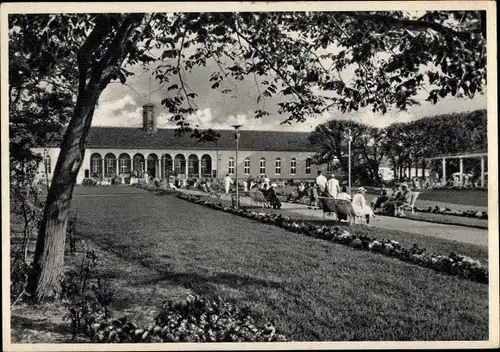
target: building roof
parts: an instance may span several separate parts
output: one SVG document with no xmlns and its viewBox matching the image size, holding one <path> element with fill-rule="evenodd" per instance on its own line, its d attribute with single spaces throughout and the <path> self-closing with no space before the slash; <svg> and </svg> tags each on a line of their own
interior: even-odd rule
<svg viewBox="0 0 500 352">
<path fill-rule="evenodd" d="M 234 150 L 236 146 L 234 131 L 230 130 L 217 130 L 220 135 L 218 141 L 208 142 L 200 142 L 195 138 L 190 137 L 190 132 L 179 136 L 175 136 L 175 129 L 158 129 L 153 135 L 146 132 L 141 128 L 117 127 L 92 127 L 89 133 L 86 144 L 86 148 L 135 149 L 173 149 Z M 264 131 L 240 130 L 239 150 L 273 151 L 315 152 L 318 148 L 312 145 L 308 140 L 309 132 L 301 132 Z M 51 145 L 51 147 L 57 147 L 57 145 Z"/>
</svg>

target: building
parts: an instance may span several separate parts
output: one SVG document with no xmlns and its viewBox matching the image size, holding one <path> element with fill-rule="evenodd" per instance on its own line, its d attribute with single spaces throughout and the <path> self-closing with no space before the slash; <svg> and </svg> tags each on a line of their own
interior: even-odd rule
<svg viewBox="0 0 500 352">
<path fill-rule="evenodd" d="M 236 173 L 236 147 L 235 130 L 220 130 L 221 137 L 215 142 L 200 142 L 186 134 L 177 137 L 174 129 L 159 129 L 156 125 L 155 106 L 147 103 L 143 108 L 143 128 L 115 127 L 92 127 L 87 140 L 84 161 L 77 177 L 77 184 L 90 177 L 99 178 L 116 178 L 122 183 L 131 183 L 137 177 L 142 177 L 145 172 L 157 179 L 167 179 L 171 174 L 181 179 L 194 178 L 223 178 L 227 174 L 234 177 Z M 306 179 L 315 179 L 318 169 L 326 169 L 327 166 L 319 166 L 311 164 L 311 158 L 317 149 L 308 142 L 309 133 L 304 132 L 253 131 L 241 130 L 239 140 L 238 165 L 238 178 L 259 177 L 265 175 L 273 180 Z M 45 163 L 41 163 L 39 172 L 51 180 L 59 152 L 57 145 L 50 145 L 43 148 L 36 148 L 35 151 L 43 155 Z"/>
</svg>

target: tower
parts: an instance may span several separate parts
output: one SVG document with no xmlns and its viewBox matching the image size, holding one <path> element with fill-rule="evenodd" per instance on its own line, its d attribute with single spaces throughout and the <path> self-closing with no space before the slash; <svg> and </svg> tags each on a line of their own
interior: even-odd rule
<svg viewBox="0 0 500 352">
<path fill-rule="evenodd" d="M 149 103 L 143 106 L 143 130 L 151 134 L 156 132 L 157 131 L 157 127 L 155 109 L 155 105 L 151 103 Z"/>
</svg>

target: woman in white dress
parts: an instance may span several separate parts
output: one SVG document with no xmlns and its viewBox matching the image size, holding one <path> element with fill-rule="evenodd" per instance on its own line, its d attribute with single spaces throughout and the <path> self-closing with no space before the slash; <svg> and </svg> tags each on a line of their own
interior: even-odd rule
<svg viewBox="0 0 500 352">
<path fill-rule="evenodd" d="M 370 218 L 374 218 L 375 216 L 370 206 L 366 204 L 366 200 L 365 195 L 366 191 L 363 187 L 359 187 L 361 188 L 358 188 L 358 193 L 353 197 L 352 201 L 352 205 L 354 212 L 357 217 L 366 217 L 367 223 L 368 224 L 369 224 Z"/>
</svg>

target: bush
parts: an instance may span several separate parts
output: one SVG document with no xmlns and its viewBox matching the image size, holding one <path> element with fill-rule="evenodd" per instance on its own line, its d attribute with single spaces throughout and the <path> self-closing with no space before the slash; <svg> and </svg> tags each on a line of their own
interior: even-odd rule
<svg viewBox="0 0 500 352">
<path fill-rule="evenodd" d="M 93 337 L 94 342 L 258 342 L 287 341 L 283 335 L 276 334 L 275 327 L 269 323 L 262 326 L 257 326 L 250 314 L 248 307 L 238 307 L 217 297 L 213 298 L 204 298 L 190 294 L 184 301 L 177 302 L 169 301 L 164 304 L 161 311 L 155 318 L 155 324 L 146 329 L 139 327 L 123 318 L 113 321 L 109 324 L 95 324 L 94 329 L 95 333 Z"/>
<path fill-rule="evenodd" d="M 106 282 L 99 276 L 97 256 L 93 250 L 86 249 L 82 261 L 79 271 L 71 271 L 67 273 L 62 284 L 62 296 L 67 313 L 63 319 L 70 321 L 71 328 L 74 339 L 80 331 L 88 336 L 92 336 L 93 328 L 96 324 L 106 323 L 111 318 L 111 313 L 109 307 L 113 297 L 113 293 L 109 290 Z"/>
<path fill-rule="evenodd" d="M 89 178 L 84 178 L 82 182 L 82 186 L 94 186 L 98 183 L 97 182 L 95 179 Z"/>
</svg>

